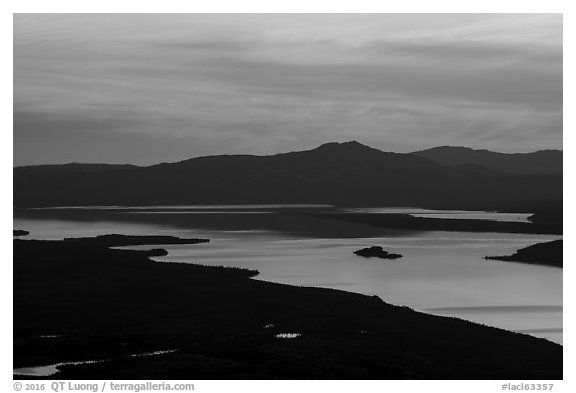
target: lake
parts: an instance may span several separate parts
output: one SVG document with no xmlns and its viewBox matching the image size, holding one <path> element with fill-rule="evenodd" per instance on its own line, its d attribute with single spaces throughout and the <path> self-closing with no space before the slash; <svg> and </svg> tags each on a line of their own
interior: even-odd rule
<svg viewBox="0 0 576 393">
<path fill-rule="evenodd" d="M 210 238 L 210 243 L 191 245 L 167 245 L 168 256 L 154 259 L 160 262 L 172 261 L 251 268 L 261 272 L 255 279 L 297 285 L 325 287 L 379 296 L 386 302 L 406 306 L 432 314 L 452 316 L 548 339 L 562 344 L 562 269 L 517 263 L 483 260 L 485 255 L 505 255 L 531 244 L 558 239 L 562 236 L 515 234 L 396 230 L 294 214 L 316 209 L 332 209 L 327 206 L 256 205 L 252 206 L 204 206 L 112 208 L 14 210 L 14 228 L 28 230 L 32 234 L 24 238 L 57 239 L 115 233 L 138 235 L 166 235 Z M 367 210 L 367 212 L 400 213 L 448 218 L 485 219 L 507 221 L 525 221 L 528 215 L 514 215 L 490 212 L 433 211 L 411 208 Z M 358 248 L 380 244 L 386 251 L 403 254 L 403 258 L 395 260 L 367 259 L 353 254 Z M 357 214 L 363 210 L 349 209 Z"/>
</svg>

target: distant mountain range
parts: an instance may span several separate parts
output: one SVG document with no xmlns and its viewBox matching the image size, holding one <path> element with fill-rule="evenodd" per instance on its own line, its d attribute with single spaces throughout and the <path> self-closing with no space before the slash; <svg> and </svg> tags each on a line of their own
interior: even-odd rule
<svg viewBox="0 0 576 393">
<path fill-rule="evenodd" d="M 556 174 L 562 173 L 563 157 L 562 151 L 556 150 L 543 150 L 530 153 L 518 153 L 510 154 L 494 152 L 487 150 L 477 150 L 466 147 L 442 146 L 412 153 L 412 154 L 430 159 L 442 165 L 453 167 L 467 165 L 471 165 L 508 173 L 525 174 L 535 173 Z"/>
<path fill-rule="evenodd" d="M 165 163 L 144 167 L 128 165 L 82 164 L 45 165 L 14 168 L 14 206 L 22 207 L 128 205 L 256 204 L 277 203 L 317 203 L 344 206 L 408 206 L 436 208 L 479 209 L 529 211 L 562 205 L 562 151 L 544 151 L 527 154 L 507 154 L 473 150 L 466 148 L 442 147 L 408 154 L 386 152 L 355 142 L 324 144 L 315 149 L 267 156 L 243 155 L 225 155 L 200 157 L 173 163 Z"/>
</svg>

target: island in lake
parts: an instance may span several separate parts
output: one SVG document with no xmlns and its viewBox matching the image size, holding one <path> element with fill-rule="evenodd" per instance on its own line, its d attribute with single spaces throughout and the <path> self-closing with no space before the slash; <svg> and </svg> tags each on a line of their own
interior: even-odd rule
<svg viewBox="0 0 576 393">
<path fill-rule="evenodd" d="M 395 259 L 402 258 L 402 255 L 394 253 L 390 253 L 386 251 L 380 246 L 371 246 L 355 251 L 354 254 L 364 257 L 368 258 L 373 257 L 384 259 Z"/>
</svg>

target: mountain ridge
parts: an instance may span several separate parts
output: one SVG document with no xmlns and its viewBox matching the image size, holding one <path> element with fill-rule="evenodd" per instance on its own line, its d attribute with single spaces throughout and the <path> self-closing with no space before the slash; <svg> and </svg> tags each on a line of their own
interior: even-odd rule
<svg viewBox="0 0 576 393">
<path fill-rule="evenodd" d="M 377 151 L 385 153 L 398 154 L 408 154 L 422 157 L 421 153 L 442 149 L 458 149 L 476 152 L 487 152 L 505 156 L 530 155 L 540 153 L 547 153 L 549 152 L 563 154 L 563 150 L 557 149 L 543 149 L 530 152 L 509 153 L 501 152 L 485 149 L 476 149 L 464 146 L 443 145 L 413 152 L 403 153 L 387 151 L 369 146 L 354 140 L 344 142 L 326 142 L 314 148 L 306 150 L 299 150 L 270 154 L 226 154 L 204 155 L 191 157 L 176 161 L 163 162 L 149 165 L 141 165 L 126 163 L 116 163 L 72 162 L 45 164 L 22 165 L 14 166 L 13 169 L 20 168 L 68 166 L 104 166 L 115 167 L 113 166 L 137 167 L 141 168 L 146 167 L 165 164 L 173 164 L 192 160 L 200 158 L 215 157 L 228 157 L 232 156 L 251 157 L 269 157 L 294 153 L 310 152 L 314 151 L 327 150 L 330 148 L 343 147 L 354 147 L 368 151 Z"/>
<path fill-rule="evenodd" d="M 549 149 L 523 153 L 503 153 L 482 149 L 473 149 L 468 147 L 458 146 L 441 146 L 410 153 L 411 154 L 427 158 L 446 166 L 476 165 L 490 169 L 508 173 L 562 173 L 563 151 L 559 150 Z"/>
<path fill-rule="evenodd" d="M 562 177 L 556 173 L 510 173 L 472 166 L 454 167 L 443 165 L 428 158 L 413 154 L 387 152 L 354 142 L 324 144 L 314 149 L 265 156 L 243 155 L 226 155 L 197 157 L 172 163 L 163 163 L 144 167 L 119 165 L 93 167 L 91 163 L 82 171 L 82 164 L 77 164 L 72 172 L 69 166 L 50 166 L 50 172 L 44 167 L 14 167 L 14 205 L 18 207 L 62 206 L 217 204 L 308 203 L 359 206 L 415 206 L 441 208 L 525 209 L 558 204 L 562 198 Z"/>
</svg>

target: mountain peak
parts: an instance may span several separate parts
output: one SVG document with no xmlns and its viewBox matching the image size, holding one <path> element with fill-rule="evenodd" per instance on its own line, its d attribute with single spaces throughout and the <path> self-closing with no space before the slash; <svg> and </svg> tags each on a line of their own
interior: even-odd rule
<svg viewBox="0 0 576 393">
<path fill-rule="evenodd" d="M 429 149 L 423 150 L 419 152 L 414 152 L 417 153 L 431 151 L 458 151 L 463 152 L 480 151 L 469 147 L 461 146 L 448 145 L 444 145 L 442 146 L 434 147 Z"/>
<path fill-rule="evenodd" d="M 359 151 L 374 150 L 378 150 L 371 147 L 356 141 L 349 141 L 345 142 L 332 142 L 326 143 L 321 145 L 314 150 L 329 150 L 336 151 L 334 150 L 345 151 Z"/>
</svg>

